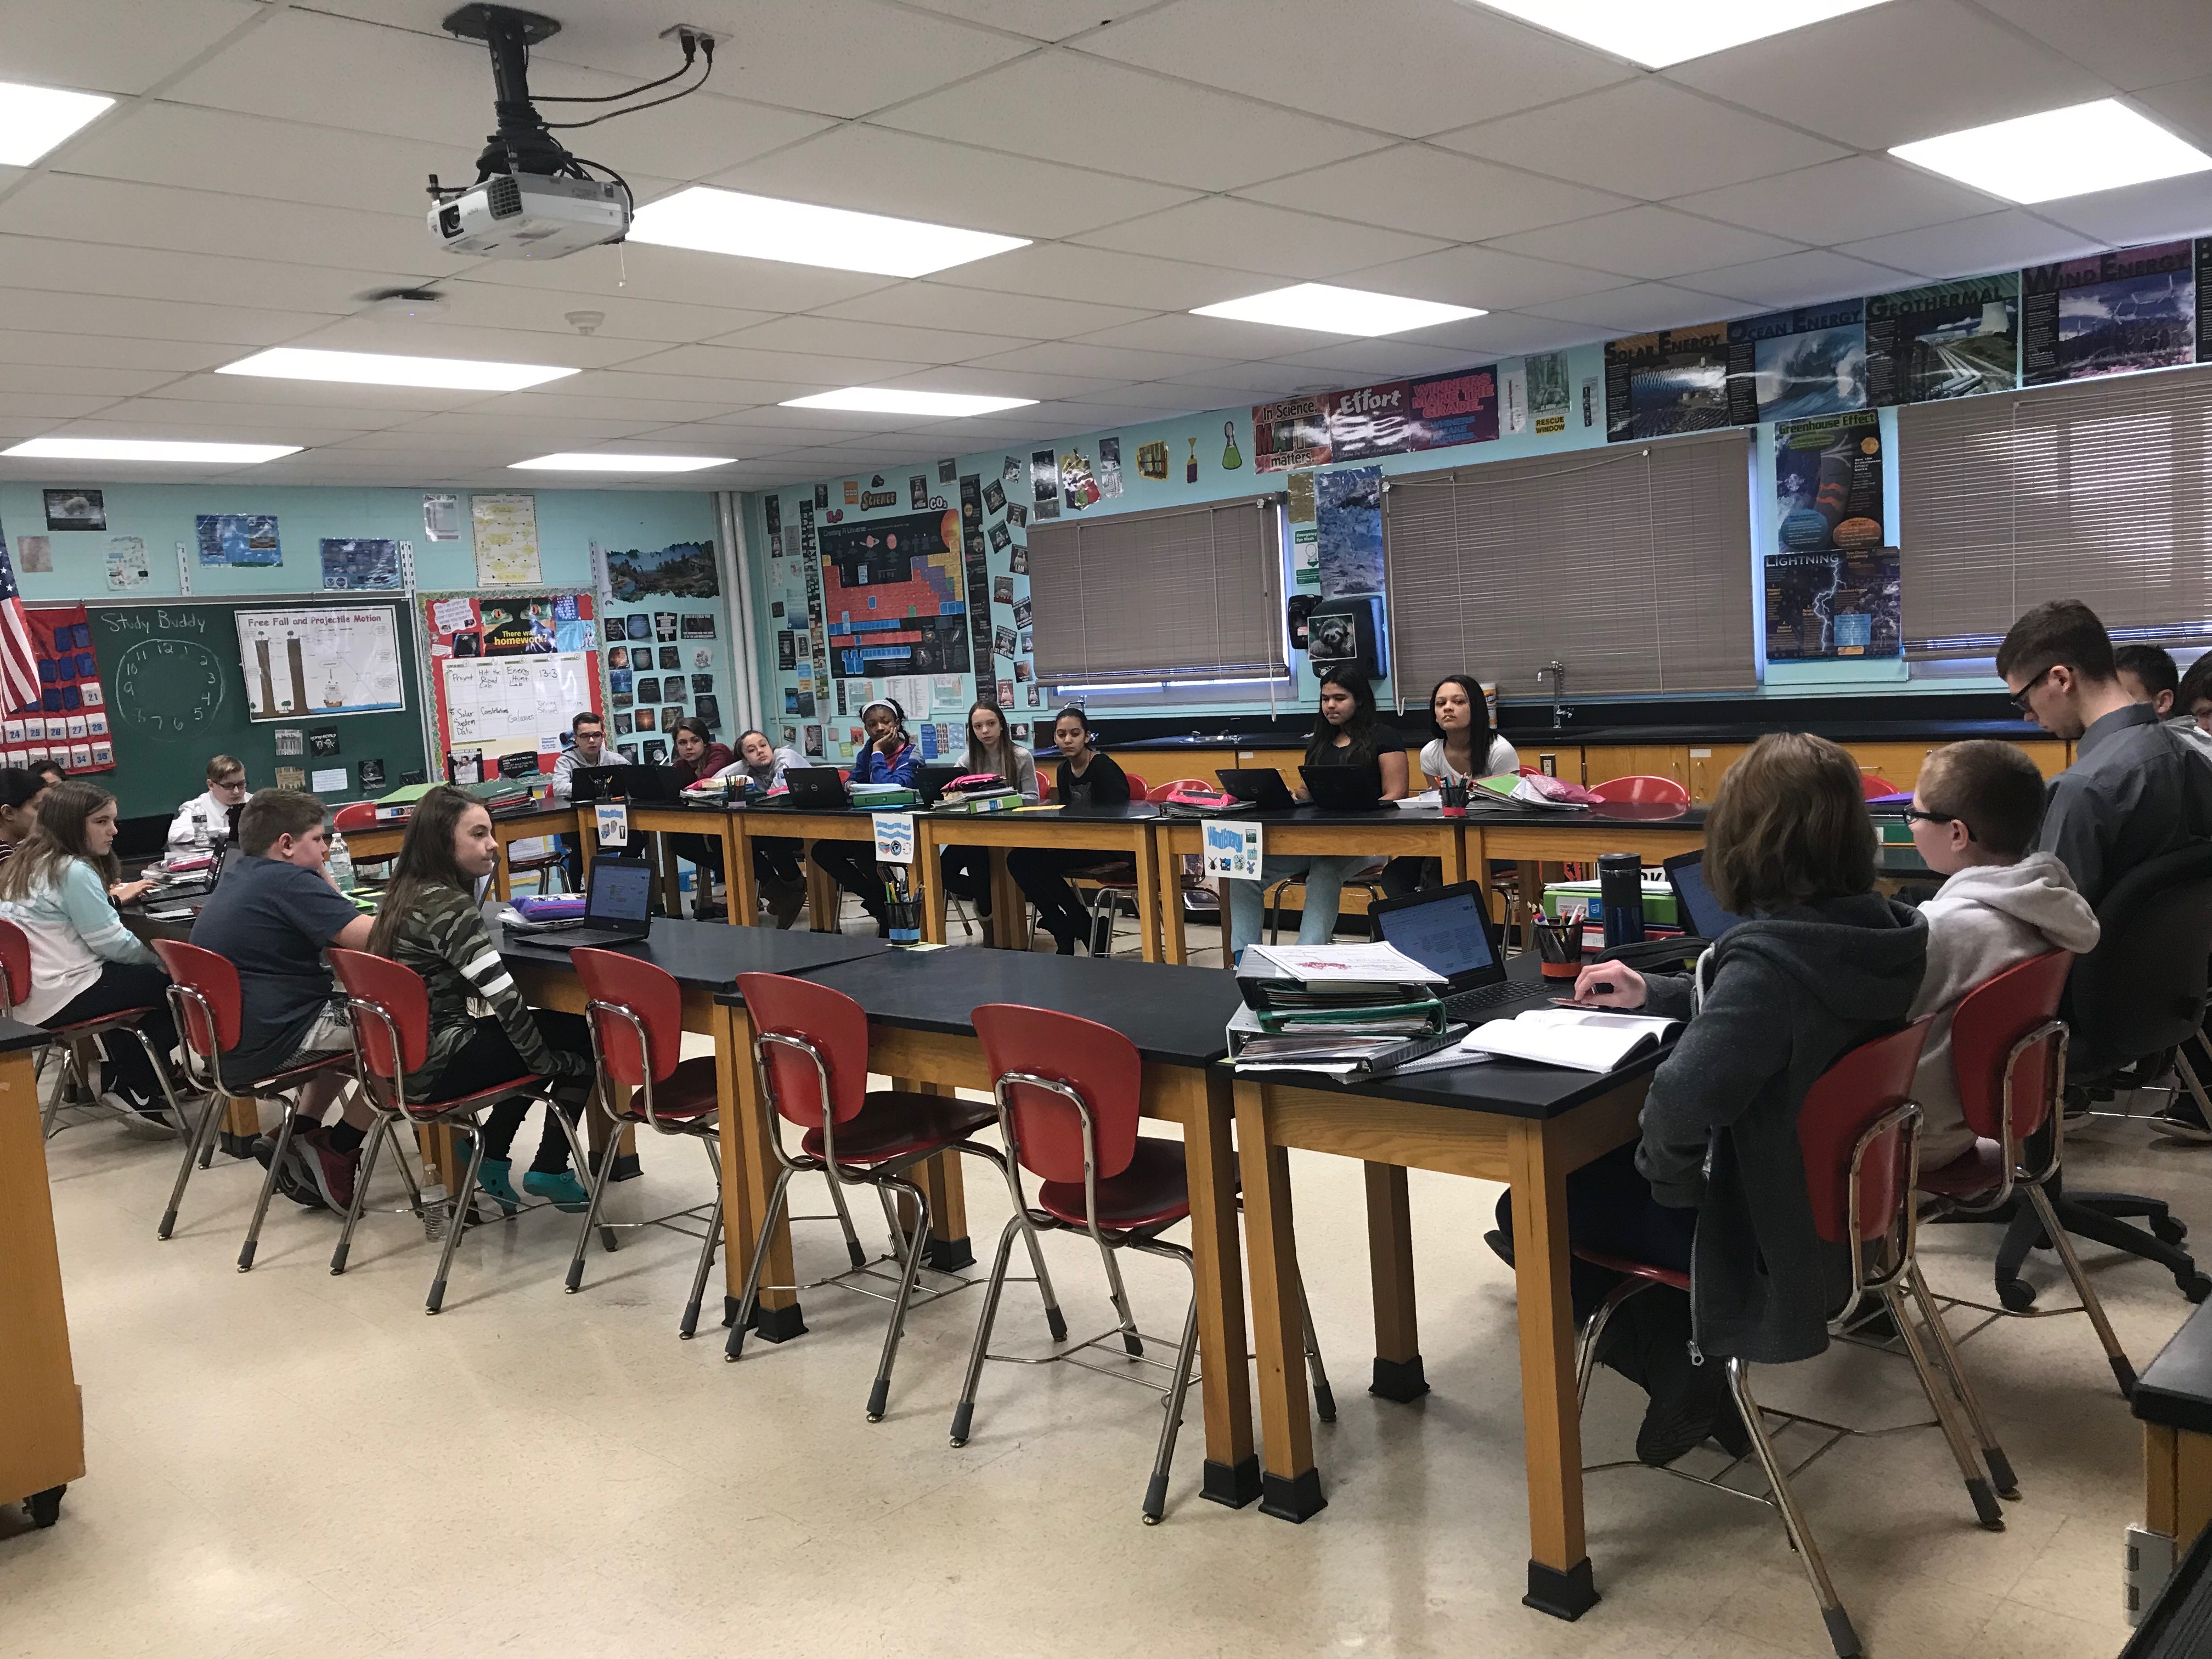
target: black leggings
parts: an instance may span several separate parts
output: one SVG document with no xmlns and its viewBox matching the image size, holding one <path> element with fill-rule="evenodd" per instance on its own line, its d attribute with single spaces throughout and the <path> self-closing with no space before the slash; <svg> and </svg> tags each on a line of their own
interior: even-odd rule
<svg viewBox="0 0 2212 1659">
<path fill-rule="evenodd" d="M 981 914 L 989 915 L 991 895 L 991 873 L 989 849 L 984 847 L 955 845 L 942 849 L 940 866 L 946 890 L 977 906 Z"/>
<path fill-rule="evenodd" d="M 804 882 L 805 877 L 799 863 L 802 843 L 795 839 L 777 837 L 755 840 L 752 843 L 754 870 L 758 880 L 789 885 Z"/>
<path fill-rule="evenodd" d="M 684 834 L 671 836 L 671 847 L 677 857 L 689 860 L 703 872 L 710 872 L 716 878 L 724 875 L 724 855 L 722 844 L 719 838 L 711 839 L 701 835 Z"/>
<path fill-rule="evenodd" d="M 473 1035 L 452 1057 L 423 1097 L 425 1104 L 456 1099 L 531 1073 L 498 1020 L 484 1016 L 475 1020 Z M 491 1108 L 483 1122 L 484 1158 L 492 1161 L 507 1161 L 514 1140 L 532 1104 L 527 1097 L 505 1099 Z M 558 1052 L 577 1054 L 590 1065 L 592 1052 L 587 1024 L 580 1014 L 533 1009 L 533 1018 L 547 1045 Z M 554 1173 L 568 1169 L 572 1152 L 561 1125 L 549 1111 L 532 1168 L 534 1172 Z M 556 1088 L 556 1097 L 574 1118 L 588 1097 L 592 1085 L 588 1078 L 565 1079 Z"/>
<path fill-rule="evenodd" d="M 1082 939 L 1090 927 L 1089 914 L 1075 890 L 1064 878 L 1064 872 L 1112 862 L 1117 855 L 1106 850 L 1050 848 L 1016 848 L 1008 852 L 1008 868 L 1027 898 L 1037 908 L 1042 922 L 1057 940 Z"/>
<path fill-rule="evenodd" d="M 178 1039 L 166 994 L 171 980 L 158 965 L 105 962 L 99 979 L 45 1022 L 51 1026 L 75 1024 L 142 1006 L 151 1010 L 138 1024 L 156 1053 L 167 1059 Z M 157 1103 L 163 1097 L 143 1049 L 135 1038 L 119 1032 L 100 1038 L 106 1054 L 109 1087 L 135 1104 Z"/>
<path fill-rule="evenodd" d="M 811 855 L 816 866 L 831 877 L 840 887 L 858 897 L 866 913 L 881 927 L 886 921 L 884 883 L 878 877 L 872 842 L 817 841 Z"/>
<path fill-rule="evenodd" d="M 1634 1162 L 1634 1146 L 1620 1146 L 1566 1176 L 1565 1185 L 1569 1245 L 1657 1267 L 1688 1273 L 1696 1212 L 1660 1205 Z M 1577 1258 L 1571 1267 L 1572 1298 L 1577 1322 L 1585 1322 L 1621 1275 Z M 1496 1212 L 1498 1228 L 1511 1240 L 1514 1220 L 1510 1191 L 1498 1198 Z M 1656 1285 L 1644 1296 L 1687 1300 L 1682 1292 Z"/>
</svg>

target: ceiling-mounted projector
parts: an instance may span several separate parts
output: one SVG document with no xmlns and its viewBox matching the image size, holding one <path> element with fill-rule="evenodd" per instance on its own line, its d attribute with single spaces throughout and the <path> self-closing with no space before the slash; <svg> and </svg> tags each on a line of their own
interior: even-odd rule
<svg viewBox="0 0 2212 1659">
<path fill-rule="evenodd" d="M 452 251 L 496 258 L 550 259 L 624 239 L 635 206 L 629 186 L 613 169 L 574 155 L 553 136 L 553 130 L 587 126 L 696 92 L 713 70 L 714 37 L 686 25 L 672 30 L 684 52 L 684 64 L 672 75 L 623 93 L 595 97 L 545 97 L 543 102 L 611 103 L 669 83 L 688 74 L 703 54 L 706 73 L 676 94 L 574 122 L 549 125 L 538 112 L 528 85 L 528 48 L 560 32 L 558 21 L 499 4 L 464 5 L 444 20 L 443 27 L 456 37 L 485 41 L 493 67 L 496 127 L 478 159 L 477 182 L 467 187 L 444 186 L 431 174 L 428 228 L 441 246 Z"/>
</svg>

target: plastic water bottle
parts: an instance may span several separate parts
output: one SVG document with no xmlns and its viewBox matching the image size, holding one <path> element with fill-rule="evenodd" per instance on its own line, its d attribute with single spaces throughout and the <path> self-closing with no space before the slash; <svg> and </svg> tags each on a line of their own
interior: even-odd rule
<svg viewBox="0 0 2212 1659">
<path fill-rule="evenodd" d="M 342 832 L 333 830 L 329 840 L 328 861 L 332 879 L 340 893 L 351 893 L 356 886 L 356 877 L 353 860 Z"/>
<path fill-rule="evenodd" d="M 208 815 L 203 808 L 193 812 L 193 831 L 192 848 L 197 854 L 210 850 L 210 838 Z"/>
<path fill-rule="evenodd" d="M 421 1188 L 422 1218 L 427 1242 L 435 1243 L 442 1241 L 445 1237 L 447 1223 L 448 1196 L 441 1180 L 434 1173 L 426 1172 L 426 1178 Z"/>
</svg>

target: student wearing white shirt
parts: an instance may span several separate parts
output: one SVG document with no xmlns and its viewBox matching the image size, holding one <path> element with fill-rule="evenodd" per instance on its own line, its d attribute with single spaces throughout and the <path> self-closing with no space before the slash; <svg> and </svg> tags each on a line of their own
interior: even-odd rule
<svg viewBox="0 0 2212 1659">
<path fill-rule="evenodd" d="M 1432 738 L 1419 752 L 1419 764 L 1428 788 L 1436 788 L 1447 781 L 1466 781 L 1516 772 L 1520 763 L 1516 750 L 1492 730 L 1486 700 L 1478 682 L 1466 674 L 1453 674 L 1441 678 L 1430 698 Z M 1406 857 L 1394 858 L 1381 874 L 1382 885 L 1393 896 L 1403 896 L 1441 879 L 1441 860 Z"/>
<path fill-rule="evenodd" d="M 209 761 L 205 774 L 208 790 L 180 805 L 167 833 L 167 847 L 173 852 L 191 846 L 203 826 L 210 840 L 224 839 L 229 833 L 229 814 L 250 799 L 245 763 L 229 755 L 216 755 Z"/>
</svg>

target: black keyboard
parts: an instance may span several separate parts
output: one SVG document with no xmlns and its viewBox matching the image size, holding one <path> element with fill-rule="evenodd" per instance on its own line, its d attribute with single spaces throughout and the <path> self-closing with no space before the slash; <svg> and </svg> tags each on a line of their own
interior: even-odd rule
<svg viewBox="0 0 2212 1659">
<path fill-rule="evenodd" d="M 1447 1017 L 1455 1023 L 1466 1023 L 1467 1016 L 1518 1000 L 1525 1000 L 1541 993 L 1536 988 L 1509 980 L 1455 994 L 1443 1000 Z"/>
</svg>

